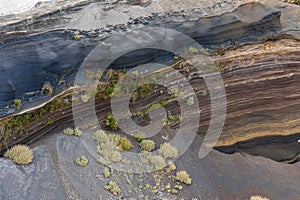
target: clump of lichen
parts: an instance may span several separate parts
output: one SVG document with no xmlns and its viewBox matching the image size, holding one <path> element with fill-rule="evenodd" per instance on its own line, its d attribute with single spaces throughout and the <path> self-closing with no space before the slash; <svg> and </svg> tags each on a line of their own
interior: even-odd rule
<svg viewBox="0 0 300 200">
<path fill-rule="evenodd" d="M 86 156 L 81 156 L 83 157 L 79 157 L 74 160 L 76 164 L 82 167 L 83 167 L 87 166 L 89 161 L 88 160 Z"/>
<path fill-rule="evenodd" d="M 30 164 L 33 160 L 33 153 L 31 149 L 28 146 L 24 145 L 16 145 L 7 151 L 4 155 L 4 157 L 12 159 L 16 164 L 22 165 L 26 165 Z"/>
</svg>

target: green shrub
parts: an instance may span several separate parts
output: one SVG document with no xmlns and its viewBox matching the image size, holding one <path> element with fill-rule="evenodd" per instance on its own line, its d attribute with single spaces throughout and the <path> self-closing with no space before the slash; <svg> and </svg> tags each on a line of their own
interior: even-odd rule
<svg viewBox="0 0 300 200">
<path fill-rule="evenodd" d="M 22 101 L 19 99 L 15 99 L 14 102 L 15 107 L 18 109 L 20 109 L 22 105 Z"/>
<path fill-rule="evenodd" d="M 163 158 L 160 156 L 151 156 L 150 158 L 150 162 L 155 170 L 159 170 L 165 167 L 166 166 L 166 162 L 165 162 L 164 158 Z"/>
<path fill-rule="evenodd" d="M 116 146 L 119 146 L 120 144 L 121 136 L 117 134 L 110 134 L 108 135 L 109 141 L 109 142 Z"/>
<path fill-rule="evenodd" d="M 162 106 L 167 106 L 168 105 L 168 101 L 164 100 L 162 100 L 158 103 Z"/>
<path fill-rule="evenodd" d="M 189 174 L 185 171 L 180 171 L 176 173 L 175 180 L 176 180 L 183 183 L 190 185 L 192 183 L 192 179 L 191 179 Z"/>
<path fill-rule="evenodd" d="M 112 130 L 117 130 L 118 128 L 118 123 L 117 122 L 111 114 L 108 114 L 106 118 L 106 126 L 110 127 Z"/>
<path fill-rule="evenodd" d="M 51 118 L 47 118 L 45 121 L 45 124 L 48 125 L 53 124 L 53 120 Z"/>
<path fill-rule="evenodd" d="M 51 95 L 53 92 L 53 88 L 49 82 L 47 82 L 43 85 L 42 90 L 43 93 Z"/>
<path fill-rule="evenodd" d="M 163 143 L 165 144 L 161 145 L 159 150 L 158 151 L 162 157 L 163 156 L 165 158 L 176 158 L 178 155 L 178 150 L 169 143 Z"/>
<path fill-rule="evenodd" d="M 143 140 L 140 144 L 141 148 L 143 151 L 147 151 L 150 152 L 154 150 L 155 146 L 155 142 L 151 140 Z"/>
<path fill-rule="evenodd" d="M 120 139 L 119 144 L 121 148 L 125 151 L 127 151 L 131 149 L 132 148 L 132 144 L 131 143 L 129 139 L 128 141 L 128 139 L 124 137 Z"/>
<path fill-rule="evenodd" d="M 63 133 L 70 136 L 74 135 L 75 136 L 79 137 L 83 134 L 82 133 L 78 128 L 73 129 L 71 128 L 68 128 L 64 129 Z"/>
<path fill-rule="evenodd" d="M 31 149 L 28 146 L 24 145 L 16 145 L 7 151 L 4 155 L 4 157 L 9 158 L 14 162 L 17 164 L 22 165 L 26 165 L 30 164 L 33 160 L 33 153 Z"/>
<path fill-rule="evenodd" d="M 69 135 L 73 135 L 74 132 L 72 128 L 68 128 L 64 129 L 63 133 L 64 131 L 64 134 Z"/>
<path fill-rule="evenodd" d="M 114 195 L 116 196 L 117 195 L 121 194 L 122 192 L 120 188 L 119 187 L 116 182 L 112 181 L 111 181 L 107 184 L 109 185 L 105 185 L 104 188 L 105 189 L 109 191 Z"/>
<path fill-rule="evenodd" d="M 88 160 L 85 156 L 81 156 L 83 157 L 79 157 L 74 160 L 76 164 L 83 167 L 87 166 L 89 161 Z"/>
</svg>

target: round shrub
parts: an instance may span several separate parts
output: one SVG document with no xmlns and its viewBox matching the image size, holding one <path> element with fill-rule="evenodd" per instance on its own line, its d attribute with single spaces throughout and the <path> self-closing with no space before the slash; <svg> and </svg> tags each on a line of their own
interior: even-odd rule
<svg viewBox="0 0 300 200">
<path fill-rule="evenodd" d="M 154 166 L 152 167 L 156 170 L 159 170 L 165 167 L 166 166 L 166 162 L 165 162 L 164 158 L 163 158 L 160 156 L 154 156 L 150 157 L 150 163 Z"/>
<path fill-rule="evenodd" d="M 192 181 L 192 179 L 191 179 L 189 174 L 185 171 L 180 171 L 176 173 L 175 179 L 180 182 L 190 185 Z"/>
<path fill-rule="evenodd" d="M 148 151 L 149 152 L 153 151 L 155 147 L 155 142 L 151 140 L 144 140 L 142 141 L 141 141 L 140 145 L 142 150 L 144 151 Z"/>
<path fill-rule="evenodd" d="M 92 135 L 92 139 L 98 143 L 96 144 L 100 144 L 105 143 L 109 141 L 109 137 L 103 130 L 99 130 L 97 131 Z"/>
<path fill-rule="evenodd" d="M 125 151 L 127 151 L 131 149 L 132 148 L 132 144 L 131 143 L 127 138 L 124 137 L 120 139 L 119 144 L 121 148 Z"/>
<path fill-rule="evenodd" d="M 22 165 L 26 165 L 30 164 L 33 160 L 33 153 L 31 149 L 28 146 L 24 145 L 17 145 L 13 147 L 4 154 L 4 157 L 12 159 L 16 164 Z"/>
<path fill-rule="evenodd" d="M 159 150 L 158 151 L 162 157 L 163 156 L 165 158 L 176 158 L 178 155 L 178 150 L 169 143 L 163 143 L 165 144 L 161 145 Z"/>
</svg>

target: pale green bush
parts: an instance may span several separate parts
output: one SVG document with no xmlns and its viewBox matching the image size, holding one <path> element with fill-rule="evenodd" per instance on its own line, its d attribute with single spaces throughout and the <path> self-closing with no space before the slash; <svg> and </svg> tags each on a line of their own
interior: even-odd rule
<svg viewBox="0 0 300 200">
<path fill-rule="evenodd" d="M 151 140 L 144 140 L 142 141 L 141 141 L 140 145 L 142 150 L 144 151 L 148 151 L 149 152 L 153 151 L 155 147 L 155 142 Z"/>
<path fill-rule="evenodd" d="M 162 157 L 163 156 L 165 158 L 176 158 L 178 155 L 178 150 L 169 143 L 165 143 L 161 145 L 159 150 L 158 151 Z"/>
<path fill-rule="evenodd" d="M 17 164 L 22 165 L 26 165 L 30 164 L 33 160 L 33 153 L 31 149 L 28 146 L 24 145 L 16 145 L 7 151 L 4 155 L 4 157 L 9 158 L 14 162 Z"/>
<path fill-rule="evenodd" d="M 106 134 L 103 130 L 99 130 L 97 131 L 92 135 L 92 139 L 97 142 L 98 146 L 99 145 L 103 143 L 107 143 L 109 141 L 109 137 L 108 134 Z"/>
<path fill-rule="evenodd" d="M 69 135 L 73 135 L 74 132 L 72 128 L 68 128 L 64 129 L 63 133 L 64 131 L 64 134 Z"/>
<path fill-rule="evenodd" d="M 166 166 L 166 162 L 165 162 L 164 158 L 163 158 L 160 156 L 151 156 L 150 158 L 150 162 L 155 170 L 159 170 L 165 167 Z"/>
<path fill-rule="evenodd" d="M 176 180 L 183 183 L 190 185 L 192 183 L 192 179 L 191 179 L 189 174 L 185 171 L 180 171 L 176 173 L 175 180 Z"/>
</svg>

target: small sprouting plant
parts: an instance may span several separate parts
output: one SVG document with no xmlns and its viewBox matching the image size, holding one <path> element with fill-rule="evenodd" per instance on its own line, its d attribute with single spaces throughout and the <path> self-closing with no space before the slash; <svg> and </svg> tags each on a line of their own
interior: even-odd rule
<svg viewBox="0 0 300 200">
<path fill-rule="evenodd" d="M 176 170 L 176 166 L 173 162 L 169 162 L 168 165 L 169 170 L 174 171 Z"/>
<path fill-rule="evenodd" d="M 125 151 L 127 151 L 131 149 L 132 148 L 132 144 L 131 144 L 130 140 L 124 137 L 120 139 L 119 144 L 121 148 Z"/>
<path fill-rule="evenodd" d="M 173 120 L 175 118 L 171 115 L 168 115 L 167 117 L 167 121 L 164 122 L 164 126 L 168 126 L 167 125 L 169 126 Z"/>
<path fill-rule="evenodd" d="M 176 173 L 175 180 L 176 180 L 183 183 L 190 185 L 192 183 L 192 179 L 191 179 L 189 174 L 185 171 L 180 171 Z"/>
<path fill-rule="evenodd" d="M 89 161 L 88 160 L 86 156 L 81 156 L 83 157 L 79 157 L 74 160 L 76 164 L 82 167 L 83 167 L 87 166 Z"/>
<path fill-rule="evenodd" d="M 108 114 L 106 118 L 106 126 L 110 127 L 112 130 L 117 130 L 118 128 L 118 123 L 111 114 Z"/>
<path fill-rule="evenodd" d="M 45 120 L 45 124 L 48 125 L 53 124 L 53 122 L 52 118 L 48 118 Z"/>
<path fill-rule="evenodd" d="M 158 149 L 159 154 L 165 158 L 176 158 L 178 155 L 178 150 L 169 143 L 165 143 L 161 145 L 159 151 Z"/>
<path fill-rule="evenodd" d="M 223 45 L 222 45 L 216 49 L 215 54 L 220 56 L 224 55 L 227 48 Z"/>
<path fill-rule="evenodd" d="M 162 100 L 158 103 L 162 106 L 167 106 L 168 105 L 168 101 L 164 100 Z"/>
<path fill-rule="evenodd" d="M 109 178 L 111 174 L 110 170 L 108 169 L 110 168 L 105 167 L 102 172 L 104 177 L 107 178 Z"/>
<path fill-rule="evenodd" d="M 153 151 L 155 147 L 155 142 L 151 140 L 144 140 L 142 141 L 141 141 L 140 145 L 142 150 L 144 151 L 148 151 L 149 152 Z"/>
<path fill-rule="evenodd" d="M 189 51 L 189 53 L 195 54 L 199 53 L 198 49 L 197 49 L 194 47 L 190 47 L 188 51 Z"/>
<path fill-rule="evenodd" d="M 16 145 L 7 151 L 4 155 L 4 157 L 9 158 L 14 162 L 17 164 L 22 165 L 26 165 L 30 164 L 33 160 L 33 153 L 31 149 L 28 146 L 24 145 Z"/>
<path fill-rule="evenodd" d="M 78 128 L 75 128 L 73 131 L 73 135 L 79 137 L 83 134 L 82 133 Z"/>
<path fill-rule="evenodd" d="M 15 99 L 14 102 L 15 107 L 18 109 L 20 109 L 22 105 L 22 101 L 19 99 Z"/>
<path fill-rule="evenodd" d="M 49 82 L 47 82 L 43 85 L 42 90 L 42 91 L 44 94 L 48 94 L 51 95 L 53 92 L 53 88 Z"/>
<path fill-rule="evenodd" d="M 189 97 L 187 100 L 187 105 L 191 106 L 194 105 L 194 97 Z"/>
<path fill-rule="evenodd" d="M 81 34 L 80 36 L 77 32 L 74 37 L 75 40 L 80 40 L 81 38 Z"/>
<path fill-rule="evenodd" d="M 104 186 L 104 190 L 105 189 L 109 191 L 114 195 L 116 196 L 117 195 L 121 194 L 122 192 L 120 188 L 117 184 L 116 182 L 112 181 L 111 181 L 106 185 Z"/>
<path fill-rule="evenodd" d="M 145 140 L 146 137 L 142 132 L 138 131 L 136 137 L 135 136 L 135 141 L 139 142 L 143 142 L 141 141 Z"/>
</svg>

